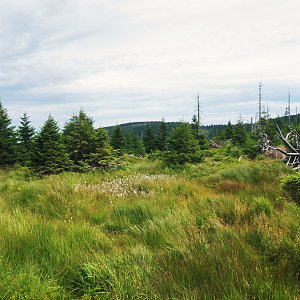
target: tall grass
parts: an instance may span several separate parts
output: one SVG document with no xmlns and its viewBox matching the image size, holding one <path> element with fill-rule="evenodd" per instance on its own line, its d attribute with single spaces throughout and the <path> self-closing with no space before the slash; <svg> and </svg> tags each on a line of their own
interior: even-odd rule
<svg viewBox="0 0 300 300">
<path fill-rule="evenodd" d="M 300 290 L 299 280 L 300 260 L 300 209 L 298 205 L 285 200 L 279 186 L 280 177 L 290 173 L 284 166 L 272 161 L 262 162 L 223 163 L 220 169 L 210 162 L 171 173 L 157 162 L 149 162 L 144 159 L 134 159 L 125 169 L 107 173 L 76 174 L 68 173 L 37 179 L 30 178 L 17 170 L 0 172 L 0 268 L 0 299 L 298 299 Z M 112 184 L 121 184 L 118 190 L 127 189 L 127 193 L 111 191 Z"/>
</svg>

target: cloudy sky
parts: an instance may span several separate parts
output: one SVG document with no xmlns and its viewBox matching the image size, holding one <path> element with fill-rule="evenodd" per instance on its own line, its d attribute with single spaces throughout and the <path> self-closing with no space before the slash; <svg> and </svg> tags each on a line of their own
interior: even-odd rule
<svg viewBox="0 0 300 300">
<path fill-rule="evenodd" d="M 23 112 L 28 112 L 35 126 L 40 126 L 50 113 L 62 124 L 82 107 L 94 118 L 97 127 L 132 121 L 159 120 L 164 117 L 167 121 L 190 120 L 195 111 L 197 92 L 201 94 L 203 124 L 222 123 L 235 120 L 241 115 L 246 121 L 257 112 L 258 82 L 263 81 L 263 101 L 267 102 L 271 115 L 284 114 L 289 88 L 291 92 L 292 112 L 300 108 L 300 0 L 294 0 L 180 0 L 1 0 L 0 21 L 0 96 L 15 124 Z"/>
</svg>

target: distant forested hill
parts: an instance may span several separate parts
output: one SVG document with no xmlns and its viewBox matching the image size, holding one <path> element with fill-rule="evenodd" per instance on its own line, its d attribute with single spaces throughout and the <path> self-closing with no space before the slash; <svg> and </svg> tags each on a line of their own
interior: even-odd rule
<svg viewBox="0 0 300 300">
<path fill-rule="evenodd" d="M 152 127 L 154 133 L 156 134 L 158 133 L 160 121 L 151 121 L 147 122 L 133 122 L 121 124 L 119 125 L 124 133 L 132 133 L 136 136 L 140 138 L 144 135 L 146 128 L 148 124 Z M 217 135 L 218 132 L 225 129 L 227 124 L 219 124 L 217 125 L 211 125 L 201 126 L 201 128 L 204 132 L 207 138 L 210 139 Z M 276 122 L 279 126 L 284 126 L 284 124 L 288 124 L 288 117 L 285 116 L 281 117 L 270 118 L 271 123 L 275 125 Z M 291 125 L 300 130 L 300 114 L 295 115 L 291 115 Z M 166 122 L 167 128 L 169 132 L 181 122 Z M 103 127 L 111 134 L 114 126 L 110 126 L 108 127 Z M 245 123 L 246 130 L 249 132 L 251 131 L 251 124 Z"/>
<path fill-rule="evenodd" d="M 138 137 L 142 137 L 144 135 L 146 128 L 147 125 L 149 124 L 152 128 L 155 134 L 157 134 L 158 133 L 160 121 L 152 121 L 148 122 L 134 122 L 121 124 L 119 125 L 125 134 L 127 131 L 127 133 L 131 132 L 132 133 Z M 225 128 L 226 125 L 210 125 L 206 126 L 201 126 L 201 128 L 205 133 L 205 134 L 208 138 L 212 138 L 219 131 Z M 169 131 L 170 131 L 177 126 L 181 122 L 166 122 L 168 132 Z M 111 126 L 107 127 L 103 127 L 111 134 L 114 126 Z"/>
<path fill-rule="evenodd" d="M 158 133 L 160 121 L 151 121 L 147 122 L 133 122 L 121 124 L 119 125 L 124 133 L 132 133 L 138 137 L 142 137 L 144 135 L 146 128 L 147 125 L 149 124 L 152 128 L 155 134 L 157 134 Z M 178 122 L 166 122 L 168 132 L 169 131 L 170 131 L 174 128 L 180 123 Z M 108 127 L 104 127 L 111 135 L 114 126 L 110 126 Z"/>
</svg>

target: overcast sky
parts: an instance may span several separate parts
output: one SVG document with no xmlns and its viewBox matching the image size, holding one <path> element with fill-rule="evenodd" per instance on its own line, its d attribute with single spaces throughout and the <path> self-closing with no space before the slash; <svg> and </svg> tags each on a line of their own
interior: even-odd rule
<svg viewBox="0 0 300 300">
<path fill-rule="evenodd" d="M 246 122 L 257 110 L 259 80 L 263 82 L 263 102 L 267 102 L 272 116 L 284 114 L 289 88 L 291 92 L 292 112 L 300 108 L 300 0 L 180 0 L 1 0 L 0 21 L 0 95 L 4 106 L 8 109 L 10 116 L 16 124 L 21 114 L 27 112 L 35 126 L 40 126 L 50 113 L 62 124 L 82 107 L 94 119 L 97 127 L 132 121 L 159 120 L 164 117 L 166 121 L 190 120 L 195 113 L 197 92 L 201 95 L 203 124 L 224 123 L 230 119 L 235 122 L 240 114 Z"/>
</svg>

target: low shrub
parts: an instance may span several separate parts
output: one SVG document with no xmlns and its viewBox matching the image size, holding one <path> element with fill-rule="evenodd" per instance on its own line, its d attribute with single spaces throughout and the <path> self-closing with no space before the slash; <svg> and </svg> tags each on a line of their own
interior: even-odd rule
<svg viewBox="0 0 300 300">
<path fill-rule="evenodd" d="M 284 177 L 281 181 L 281 184 L 284 194 L 288 200 L 293 201 L 294 201 L 298 204 L 300 204 L 300 173 L 295 174 Z"/>
<path fill-rule="evenodd" d="M 174 151 L 166 151 L 163 160 L 166 165 L 172 167 L 176 167 L 184 165 L 188 163 L 198 163 L 203 162 L 204 158 L 203 152 L 199 151 L 198 151 L 194 153 L 182 153 Z"/>
</svg>

